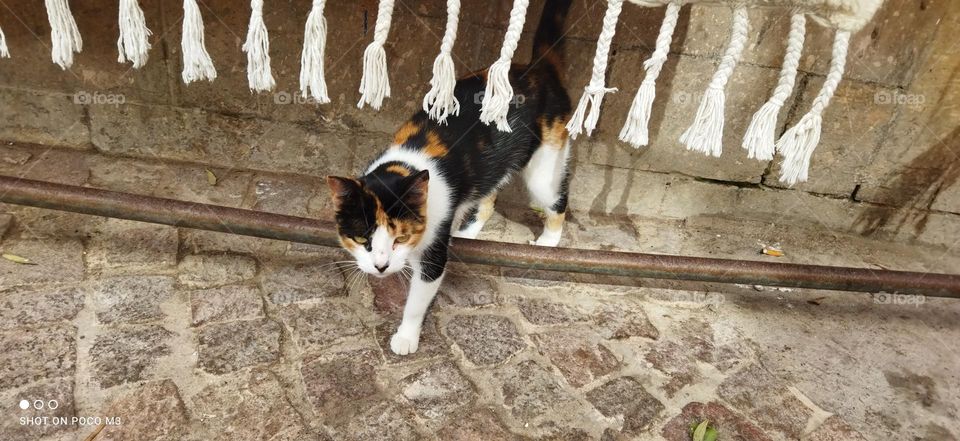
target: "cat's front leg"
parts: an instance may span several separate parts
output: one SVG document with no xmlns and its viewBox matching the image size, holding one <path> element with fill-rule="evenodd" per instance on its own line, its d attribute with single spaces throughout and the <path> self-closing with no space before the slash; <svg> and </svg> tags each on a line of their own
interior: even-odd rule
<svg viewBox="0 0 960 441">
<path fill-rule="evenodd" d="M 435 296 L 442 281 L 447 257 L 447 248 L 450 238 L 444 237 L 443 239 L 439 239 L 418 258 L 410 260 L 415 272 L 410 283 L 410 288 L 403 313 L 403 317 L 396 333 L 392 336 L 390 344 L 391 350 L 398 355 L 405 355 L 417 352 L 422 324 L 427 310 Z"/>
</svg>

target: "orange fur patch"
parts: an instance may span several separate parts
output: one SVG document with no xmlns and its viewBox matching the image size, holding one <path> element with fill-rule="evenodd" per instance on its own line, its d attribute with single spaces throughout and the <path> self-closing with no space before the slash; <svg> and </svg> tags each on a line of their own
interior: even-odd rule
<svg viewBox="0 0 960 441">
<path fill-rule="evenodd" d="M 426 134 L 427 143 L 424 148 L 424 152 L 430 157 L 437 158 L 445 156 L 449 150 L 447 146 L 442 142 L 437 134 L 431 131 Z"/>
<path fill-rule="evenodd" d="M 568 136 L 568 132 L 563 121 L 567 118 L 555 118 L 551 120 L 547 120 L 544 116 L 540 116 L 537 121 L 542 131 L 542 143 L 550 146 L 556 149 L 562 149 L 565 145 Z"/>
<path fill-rule="evenodd" d="M 545 226 L 545 230 L 553 231 L 557 231 L 561 229 L 563 225 L 565 218 L 565 213 L 548 213 L 546 216 Z"/>
<path fill-rule="evenodd" d="M 394 139 L 394 145 L 402 145 L 407 142 L 410 138 L 419 134 L 422 128 L 420 124 L 412 121 L 408 121 L 399 128 L 395 134 Z"/>
<path fill-rule="evenodd" d="M 400 165 L 389 165 L 385 170 L 388 172 L 400 175 L 405 177 L 410 175 L 410 170 Z"/>
</svg>

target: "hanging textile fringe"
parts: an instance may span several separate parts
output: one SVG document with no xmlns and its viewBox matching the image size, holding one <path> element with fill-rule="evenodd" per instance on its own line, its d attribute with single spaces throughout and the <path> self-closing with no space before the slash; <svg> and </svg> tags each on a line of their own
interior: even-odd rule
<svg viewBox="0 0 960 441">
<path fill-rule="evenodd" d="M 791 27 L 789 32 L 786 53 L 777 85 L 771 97 L 753 116 L 743 140 L 743 147 L 748 150 L 748 157 L 766 161 L 772 160 L 775 152 L 775 132 L 779 113 L 785 101 L 791 94 L 795 84 L 795 80 L 805 38 L 805 26 L 806 20 L 804 14 L 796 13 L 791 18 Z"/>
<path fill-rule="evenodd" d="M 10 54 L 8 48 L 5 35 L 0 28 L 0 58 L 10 58 Z"/>
<path fill-rule="evenodd" d="M 390 96 L 390 89 L 384 46 L 391 24 L 394 0 L 380 0 L 374 34 L 374 40 L 369 44 L 364 53 L 363 68 L 363 74 L 360 86 L 361 99 L 358 103 L 358 108 L 362 108 L 365 103 L 370 105 L 374 110 L 379 110 L 384 99 Z"/>
<path fill-rule="evenodd" d="M 120 34 L 117 41 L 118 55 L 118 62 L 124 63 L 128 60 L 132 62 L 134 68 L 141 68 L 148 61 L 148 52 L 151 47 L 148 37 L 153 33 L 147 28 L 143 11 L 136 0 L 120 0 L 119 7 L 119 24 Z"/>
<path fill-rule="evenodd" d="M 737 6 L 733 12 L 733 20 L 729 44 L 713 77 L 700 103 L 694 122 L 680 137 L 680 142 L 686 145 L 687 149 L 718 157 L 722 154 L 722 140 L 724 121 L 724 107 L 725 101 L 724 88 L 730 77 L 740 57 L 746 41 L 749 26 L 746 6 Z"/>
<path fill-rule="evenodd" d="M 82 40 L 74 18 L 72 14 L 67 0 L 45 0 L 49 23 L 51 27 L 51 53 L 53 62 L 63 69 L 69 68 L 72 64 L 74 52 L 79 53 L 82 49 Z"/>
<path fill-rule="evenodd" d="M 304 98 L 312 95 L 317 102 L 322 104 L 330 102 L 325 80 L 324 63 L 324 57 L 327 32 L 327 26 L 324 14 L 326 0 L 314 0 L 312 8 L 308 16 L 305 27 L 304 42 L 301 59 L 300 86 L 301 93 Z"/>
<path fill-rule="evenodd" d="M 625 123 L 619 135 L 620 140 L 630 143 L 633 147 L 638 148 L 648 144 L 648 126 L 656 91 L 655 84 L 663 65 L 667 59 L 669 49 L 681 6 L 680 2 L 672 2 L 667 5 L 664 19 L 657 38 L 654 52 L 644 63 L 646 74 L 634 98 Z"/>
<path fill-rule="evenodd" d="M 199 80 L 206 80 L 211 81 L 217 77 L 217 73 L 212 61 L 205 47 L 204 36 L 204 27 L 200 11 L 195 0 L 184 0 L 183 4 L 184 14 L 182 29 L 181 49 L 183 54 L 183 65 L 182 80 L 187 84 Z"/>
<path fill-rule="evenodd" d="M 246 41 L 242 47 L 243 51 L 247 53 L 247 71 L 248 85 L 251 90 L 256 92 L 272 90 L 276 84 L 272 74 L 270 64 L 268 31 L 264 22 L 262 11 L 263 7 L 263 0 L 251 0 L 251 14 Z"/>
<path fill-rule="evenodd" d="M 820 139 L 822 122 L 822 113 L 829 103 L 836 90 L 844 72 L 850 36 L 850 31 L 837 30 L 835 36 L 832 52 L 832 60 L 824 83 L 807 114 L 805 114 L 797 124 L 786 131 L 777 143 L 776 148 L 784 157 L 783 163 L 781 168 L 780 181 L 792 186 L 798 182 L 805 182 L 808 178 L 808 173 L 811 157 Z"/>
<path fill-rule="evenodd" d="M 430 82 L 431 88 L 423 100 L 423 109 L 432 118 L 442 124 L 445 123 L 448 115 L 458 115 L 460 106 L 458 101 L 454 95 L 456 80 L 455 68 L 451 54 L 457 33 L 460 5 L 460 0 L 447 0 L 447 23 L 441 46 L 440 54 L 436 57 L 433 67 L 433 76 Z"/>
<path fill-rule="evenodd" d="M 489 67 L 487 75 L 487 83 L 483 97 L 480 121 L 488 125 L 494 121 L 499 131 L 511 132 L 507 117 L 510 105 L 513 100 L 514 92 L 509 80 L 509 71 L 514 53 L 524 24 L 529 0 L 514 0 L 507 30 L 501 50 L 499 59 Z"/>
<path fill-rule="evenodd" d="M 566 127 L 571 138 L 575 139 L 577 135 L 584 131 L 589 137 L 597 123 L 604 94 L 614 92 L 618 89 L 605 87 L 605 77 L 610 46 L 616 30 L 616 26 L 622 7 L 623 0 L 608 0 L 608 7 L 604 16 L 602 28 L 597 45 L 590 82 L 586 88 L 571 118 Z M 589 114 L 586 113 L 588 104 L 590 108 Z"/>
</svg>

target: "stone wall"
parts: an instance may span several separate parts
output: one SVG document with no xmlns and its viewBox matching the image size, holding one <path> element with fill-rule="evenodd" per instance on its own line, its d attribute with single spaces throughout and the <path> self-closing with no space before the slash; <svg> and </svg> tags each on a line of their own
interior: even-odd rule
<svg viewBox="0 0 960 441">
<path fill-rule="evenodd" d="M 888 0 L 871 24 L 853 38 L 845 78 L 824 117 L 824 135 L 812 163 L 810 181 L 789 189 L 777 182 L 780 161 L 760 162 L 748 159 L 738 144 L 751 115 L 768 97 L 776 81 L 789 22 L 788 11 L 753 9 L 749 45 L 729 84 L 723 157 L 717 159 L 686 151 L 676 139 L 689 124 L 727 39 L 729 10 L 710 6 L 683 7 L 669 58 L 659 81 L 649 146 L 637 151 L 616 139 L 656 37 L 664 10 L 625 5 L 608 68 L 608 84 L 621 90 L 605 99 L 599 130 L 575 143 L 573 209 L 601 214 L 675 218 L 709 215 L 777 222 L 814 224 L 829 229 L 952 246 L 960 229 L 960 90 L 959 3 L 951 1 Z M 398 1 L 387 49 L 393 95 L 380 112 L 356 108 L 362 53 L 375 23 L 376 1 L 328 1 L 327 79 L 333 103 L 320 106 L 297 97 L 300 52 L 309 0 L 266 2 L 265 11 L 277 90 L 255 95 L 246 88 L 246 55 L 241 51 L 250 11 L 246 2 L 205 2 L 206 42 L 220 76 L 214 83 L 181 83 L 180 25 L 182 13 L 179 2 L 140 1 L 153 34 L 149 63 L 139 71 L 116 62 L 116 2 L 71 2 L 85 45 L 73 68 L 63 71 L 49 60 L 49 29 L 44 9 L 35 1 L 14 0 L 0 20 L 14 58 L 0 60 L 0 140 L 89 151 L 119 157 L 199 163 L 213 167 L 317 176 L 355 172 L 388 141 L 394 128 L 421 105 L 445 23 L 445 1 Z M 464 1 L 459 37 L 454 54 L 458 73 L 488 66 L 497 57 L 511 1 Z M 605 1 L 575 0 L 568 22 L 568 88 L 577 100 L 588 77 Z M 832 33 L 811 22 L 796 89 L 780 116 L 781 129 L 798 121 L 819 89 L 828 63 Z M 532 2 L 517 59 L 524 62 L 530 50 L 530 37 L 543 0 Z"/>
</svg>

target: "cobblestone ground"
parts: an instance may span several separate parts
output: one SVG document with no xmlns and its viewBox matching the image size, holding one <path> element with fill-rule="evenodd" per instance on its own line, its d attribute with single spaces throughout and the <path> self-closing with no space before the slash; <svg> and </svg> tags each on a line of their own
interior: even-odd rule
<svg viewBox="0 0 960 441">
<path fill-rule="evenodd" d="M 587 278 L 454 264 L 431 311 L 418 352 L 405 358 L 391 354 L 387 342 L 397 322 L 404 295 L 402 280 L 369 281 L 336 264 L 347 257 L 337 250 L 5 205 L 0 205 L 1 251 L 32 259 L 36 266 L 0 261 L 0 440 L 81 440 L 96 429 L 96 419 L 74 423 L 73 417 L 113 418 L 97 437 L 101 440 L 357 440 L 644 439 L 688 440 L 690 424 L 707 418 L 718 428 L 721 440 L 949 440 L 958 438 L 960 303 L 928 298 L 653 281 Z M 815 229 L 709 218 L 691 218 L 681 222 L 639 218 L 597 218 L 574 212 L 562 245 L 696 255 L 775 260 L 758 254 L 758 241 L 780 241 L 788 254 L 781 261 L 957 272 L 960 256 L 933 248 L 881 242 Z M 29 168 L 37 158 L 6 153 L 0 168 L 26 171 L 30 177 L 323 218 L 328 206 L 320 182 L 251 172 L 216 170 L 219 182 L 211 186 L 202 167 L 139 162 L 52 150 L 46 167 Z M 526 210 L 500 206 L 482 237 L 520 243 L 533 237 L 538 219 Z"/>
</svg>

